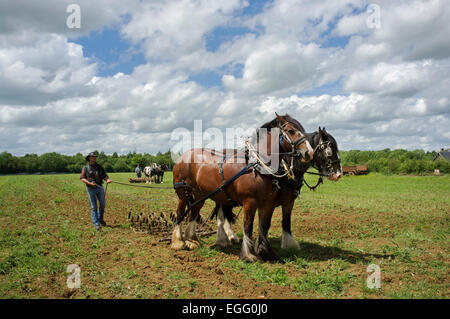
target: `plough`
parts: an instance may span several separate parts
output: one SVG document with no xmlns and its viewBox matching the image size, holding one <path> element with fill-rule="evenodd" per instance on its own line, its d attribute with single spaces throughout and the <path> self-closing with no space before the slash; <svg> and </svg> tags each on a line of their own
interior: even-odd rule
<svg viewBox="0 0 450 319">
<path fill-rule="evenodd" d="M 157 213 L 152 212 L 147 215 L 130 211 L 128 214 L 128 220 L 134 232 L 139 233 L 157 235 L 164 237 L 158 241 L 162 242 L 165 241 L 170 241 L 170 235 L 176 223 L 177 219 L 176 215 L 173 213 L 168 214 L 163 212 Z M 196 234 L 200 237 L 208 236 L 217 233 L 213 228 L 214 223 L 210 220 L 203 221 L 199 215 L 197 230 L 199 232 Z M 186 227 L 188 222 L 184 221 L 181 226 Z"/>
</svg>

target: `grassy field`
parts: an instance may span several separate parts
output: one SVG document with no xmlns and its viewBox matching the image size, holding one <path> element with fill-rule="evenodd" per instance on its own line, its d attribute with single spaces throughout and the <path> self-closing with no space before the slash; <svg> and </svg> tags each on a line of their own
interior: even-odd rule
<svg viewBox="0 0 450 319">
<path fill-rule="evenodd" d="M 251 264 L 240 261 L 238 257 L 240 244 L 224 250 L 213 248 L 214 236 L 202 238 L 202 246 L 195 251 L 171 251 L 167 242 L 160 243 L 158 236 L 134 233 L 127 221 L 127 212 L 175 211 L 176 199 L 173 190 L 159 190 L 134 188 L 113 184 L 108 187 L 105 220 L 109 225 L 97 233 L 91 223 L 87 192 L 78 175 L 24 176 L 0 176 L 0 298 L 310 298 L 449 298 L 449 246 L 450 176 L 388 176 L 376 175 L 345 177 L 336 183 L 327 181 L 314 192 L 304 189 L 294 208 L 293 219 L 293 235 L 300 242 L 301 250 L 281 251 L 281 210 L 276 209 L 269 234 L 271 243 L 280 258 L 278 263 Z M 66 285 L 68 274 L 66 270 L 69 264 L 78 264 L 81 270 L 81 289 L 68 289 Z M 381 289 L 369 289 L 366 284 L 368 264 L 377 264 L 381 270 Z M 110 174 L 112 180 L 124 182 L 133 174 Z M 242 214 L 233 228 L 242 237 Z M 214 206 L 209 200 L 201 212 L 206 217 Z M 171 185 L 172 173 L 166 173 L 164 185 Z"/>
</svg>

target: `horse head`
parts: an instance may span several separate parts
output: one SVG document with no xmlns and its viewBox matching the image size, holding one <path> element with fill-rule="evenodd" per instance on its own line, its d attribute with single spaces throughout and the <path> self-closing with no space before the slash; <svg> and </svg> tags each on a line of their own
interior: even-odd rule
<svg viewBox="0 0 450 319">
<path fill-rule="evenodd" d="M 301 162 L 306 163 L 312 160 L 314 156 L 314 151 L 309 141 L 308 140 L 304 129 L 298 121 L 292 118 L 288 114 L 281 116 L 276 113 L 277 126 L 280 130 L 280 145 L 284 151 L 292 151 L 293 156 L 300 156 Z"/>
<path fill-rule="evenodd" d="M 330 180 L 334 181 L 338 181 L 342 174 L 342 168 L 340 158 L 338 154 L 338 148 L 337 143 L 333 136 L 326 131 L 325 126 L 322 130 L 319 126 L 319 129 L 313 137 L 314 155 L 313 164 L 318 167 L 319 172 L 327 176 Z"/>
</svg>

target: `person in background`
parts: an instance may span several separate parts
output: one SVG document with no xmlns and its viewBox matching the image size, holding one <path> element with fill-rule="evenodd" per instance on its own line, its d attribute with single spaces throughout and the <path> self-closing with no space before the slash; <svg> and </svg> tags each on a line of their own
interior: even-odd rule
<svg viewBox="0 0 450 319">
<path fill-rule="evenodd" d="M 89 163 L 83 167 L 80 178 L 82 182 L 86 184 L 90 202 L 91 208 L 91 215 L 94 226 L 97 230 L 100 230 L 100 226 L 106 226 L 104 219 L 104 211 L 106 203 L 104 187 L 102 185 L 104 179 L 108 183 L 112 182 L 111 181 L 102 166 L 96 163 L 97 159 L 97 155 L 91 151 L 86 157 L 86 159 Z M 98 199 L 99 205 L 96 204 Z"/>
<path fill-rule="evenodd" d="M 137 166 L 135 170 L 135 172 L 138 178 L 141 178 L 141 169 L 138 163 Z"/>
</svg>

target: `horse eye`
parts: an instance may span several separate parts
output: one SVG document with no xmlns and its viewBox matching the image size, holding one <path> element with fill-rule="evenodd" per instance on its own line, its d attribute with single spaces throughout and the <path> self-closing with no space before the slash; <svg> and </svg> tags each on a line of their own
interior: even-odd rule
<svg viewBox="0 0 450 319">
<path fill-rule="evenodd" d="M 295 132 L 294 130 L 289 130 L 288 133 L 292 135 L 296 133 Z"/>
</svg>

